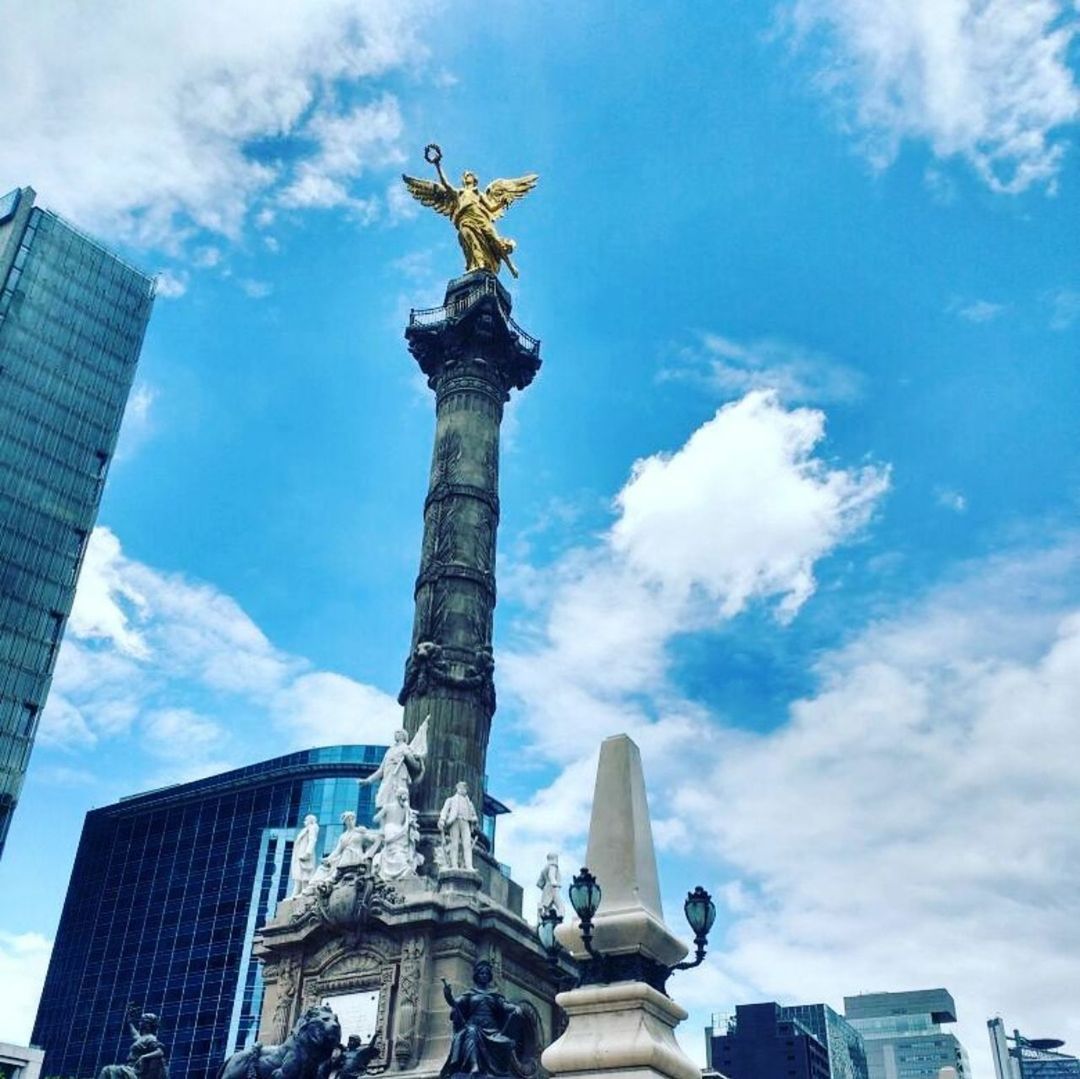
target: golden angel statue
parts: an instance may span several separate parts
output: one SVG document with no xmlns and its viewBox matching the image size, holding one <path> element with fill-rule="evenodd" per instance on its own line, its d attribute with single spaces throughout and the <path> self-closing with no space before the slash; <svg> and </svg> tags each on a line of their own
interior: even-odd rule
<svg viewBox="0 0 1080 1079">
<path fill-rule="evenodd" d="M 514 241 L 498 235 L 494 224 L 514 201 L 526 195 L 536 184 L 539 175 L 532 173 L 513 179 L 495 179 L 481 192 L 475 173 L 467 170 L 462 175 L 462 188 L 456 188 L 449 183 L 441 167 L 442 153 L 437 144 L 429 144 L 424 151 L 425 160 L 435 166 L 439 180 L 435 182 L 404 175 L 403 180 L 410 194 L 421 203 L 450 218 L 458 233 L 458 238 L 466 260 L 466 273 L 481 269 L 497 274 L 503 261 L 515 278 L 519 274 L 510 257 L 515 248 Z"/>
</svg>

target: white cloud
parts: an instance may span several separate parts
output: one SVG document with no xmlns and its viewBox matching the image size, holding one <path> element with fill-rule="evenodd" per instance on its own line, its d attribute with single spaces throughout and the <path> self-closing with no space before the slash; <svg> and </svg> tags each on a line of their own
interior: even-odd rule
<svg viewBox="0 0 1080 1079">
<path fill-rule="evenodd" d="M 306 125 L 305 134 L 319 147 L 314 155 L 300 164 L 294 180 L 280 193 L 279 200 L 283 206 L 329 208 L 345 205 L 363 224 L 372 220 L 378 215 L 378 199 L 359 199 L 350 194 L 347 181 L 363 174 L 370 167 L 400 163 L 405 157 L 397 145 L 404 128 L 397 100 L 387 93 L 373 103 L 358 106 L 346 114 L 319 113 Z"/>
<path fill-rule="evenodd" d="M 715 333 L 702 333 L 697 347 L 681 349 L 674 363 L 661 370 L 661 380 L 689 380 L 701 382 L 724 397 L 735 398 L 755 390 L 775 390 L 787 403 L 846 401 L 859 397 L 863 380 L 857 371 L 819 352 L 777 338 L 765 338 L 742 343 Z"/>
<path fill-rule="evenodd" d="M 158 398 L 158 392 L 155 387 L 143 381 L 137 381 L 129 396 L 124 413 L 121 429 L 114 456 L 114 460 L 125 461 L 133 458 L 154 433 L 153 407 Z"/>
<path fill-rule="evenodd" d="M 186 293 L 189 282 L 189 275 L 184 271 L 172 271 L 166 270 L 156 274 L 155 285 L 156 296 L 166 299 L 170 299 L 182 297 Z"/>
<path fill-rule="evenodd" d="M 969 302 L 955 300 L 949 304 L 948 310 L 966 321 L 978 324 L 994 320 L 1006 310 L 1006 305 L 981 299 Z"/>
<path fill-rule="evenodd" d="M 212 268 L 217 266 L 222 260 L 222 253 L 220 249 L 214 246 L 205 246 L 195 250 L 192 260 L 194 265 L 200 268 Z"/>
<path fill-rule="evenodd" d="M 245 278 L 238 281 L 239 286 L 244 293 L 251 299 L 263 299 L 269 297 L 273 292 L 273 287 L 270 283 L 255 279 Z"/>
<path fill-rule="evenodd" d="M 403 712 L 394 698 L 379 690 L 332 672 L 313 672 L 301 675 L 274 697 L 273 708 L 283 727 L 292 732 L 294 741 L 305 746 L 358 743 L 367 744 L 389 744 L 393 739 L 393 732 L 401 726 Z"/>
<path fill-rule="evenodd" d="M 935 499 L 938 505 L 955 513 L 964 513 L 967 508 L 967 499 L 961 492 L 947 488 L 938 488 L 935 492 Z"/>
<path fill-rule="evenodd" d="M 773 394 L 755 393 L 720 410 L 675 453 L 640 460 L 616 500 L 617 520 L 594 548 L 572 550 L 547 572 L 547 589 L 526 588 L 520 599 L 539 602 L 500 661 L 501 686 L 519 707 L 535 749 L 564 769 L 558 780 L 502 825 L 501 843 L 515 864 L 535 860 L 552 841 L 579 845 L 591 790 L 591 754 L 602 737 L 622 730 L 631 733 L 646 750 L 672 749 L 705 754 L 716 738 L 705 709 L 682 699 L 670 682 L 669 645 L 681 634 L 717 625 L 756 603 L 774 603 L 778 622 L 790 619 L 814 591 L 814 563 L 859 532 L 888 487 L 888 470 L 870 467 L 848 470 L 830 468 L 813 455 L 823 436 L 824 417 L 811 409 L 784 410 Z M 673 839 L 685 831 L 673 820 L 665 826 Z M 666 770 L 651 777 L 663 785 Z"/>
<path fill-rule="evenodd" d="M 208 751 L 216 751 L 225 740 L 225 731 L 219 724 L 189 708 L 164 708 L 150 713 L 142 719 L 143 746 L 154 755 L 168 759 L 182 759 L 193 756 L 202 756 Z"/>
<path fill-rule="evenodd" d="M 1050 319 L 1049 324 L 1051 329 L 1059 332 L 1067 330 L 1080 318 L 1080 291 L 1063 288 L 1053 292 L 1047 297 L 1050 307 Z"/>
<path fill-rule="evenodd" d="M 1080 990 L 1074 957 L 1080 944 L 1078 890 L 1080 792 L 1073 763 L 1080 754 L 1080 609 L 1045 599 L 1064 563 L 1080 566 L 1080 544 L 1073 540 L 1048 556 L 1027 552 L 977 565 L 960 585 L 940 589 L 907 613 L 868 628 L 820 664 L 821 689 L 792 707 L 790 723 L 768 736 L 744 736 L 675 795 L 680 812 L 695 823 L 702 848 L 751 889 L 756 901 L 733 912 L 723 963 L 742 982 L 786 999 L 833 999 L 863 989 L 948 985 L 959 1003 L 962 1036 L 975 1057 L 984 1055 L 985 1017 L 1003 1013 L 1019 1025 L 1051 1029 L 1076 1042 L 1080 1027 L 1070 1003 Z"/>
<path fill-rule="evenodd" d="M 5 71 L 5 106 L 0 120 L 5 162 L 15 180 L 30 176 L 45 202 L 92 231 L 142 244 L 175 248 L 195 229 L 235 238 L 248 218 L 309 168 L 328 170 L 342 183 L 393 160 L 401 125 L 393 97 L 381 94 L 371 106 L 352 107 L 355 93 L 380 93 L 374 79 L 423 60 L 424 52 L 415 35 L 423 3 L 398 0 L 329 0 L 316 4 L 261 4 L 251 0 L 194 0 L 186 5 L 139 5 L 110 13 L 67 0 L 19 6 L 6 13 L 0 44 L 0 67 Z"/>
<path fill-rule="evenodd" d="M 306 659 L 279 651 L 234 600 L 210 585 L 159 571 L 126 556 L 113 532 L 100 526 L 92 533 L 40 732 L 43 743 L 77 752 L 116 738 L 135 736 L 152 756 L 175 765 L 167 775 L 176 780 L 289 749 L 341 742 L 366 742 L 386 737 L 398 723 L 401 710 L 390 695 L 339 674 L 315 670 Z M 270 751 L 258 734 L 267 719 L 273 720 L 279 735 Z"/>
<path fill-rule="evenodd" d="M 1080 116 L 1080 94 L 1067 58 L 1079 26 L 1074 8 L 1062 0 L 794 0 L 785 5 L 798 42 L 820 45 L 823 55 L 817 77 L 818 86 L 837 102 L 845 119 L 857 132 L 874 167 L 888 167 L 906 139 L 927 142 L 937 158 L 965 158 L 992 190 L 1014 194 L 1040 184 L 1053 191 L 1066 148 L 1058 133 Z"/>
<path fill-rule="evenodd" d="M 18 1044 L 28 1044 L 39 997 L 44 982 L 52 942 L 36 933 L 15 934 L 0 932 L 0 1040 Z"/>
<path fill-rule="evenodd" d="M 849 471 L 829 469 L 812 454 L 824 436 L 824 414 L 810 409 L 784 410 L 773 394 L 756 392 L 723 409 L 693 434 L 684 447 L 672 455 L 657 455 L 635 463 L 631 479 L 615 499 L 620 515 L 611 533 L 612 546 L 637 573 L 683 603 L 699 592 L 727 618 L 739 613 L 753 598 L 777 596 L 783 617 L 793 615 L 814 590 L 813 563 L 863 526 L 888 484 L 887 472 L 871 467 Z"/>
</svg>

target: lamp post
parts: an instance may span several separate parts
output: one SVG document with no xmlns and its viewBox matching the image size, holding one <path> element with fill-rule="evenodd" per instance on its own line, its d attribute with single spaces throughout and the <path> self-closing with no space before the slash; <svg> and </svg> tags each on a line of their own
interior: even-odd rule
<svg viewBox="0 0 1080 1079">
<path fill-rule="evenodd" d="M 602 896 L 601 886 L 588 868 L 584 867 L 573 879 L 569 891 L 570 902 L 579 919 L 582 944 L 589 958 L 580 962 L 576 985 L 595 985 L 627 980 L 640 980 L 666 994 L 666 984 L 673 971 L 691 969 L 701 964 L 706 956 L 707 938 L 716 918 L 716 907 L 708 892 L 700 885 L 688 893 L 684 906 L 684 914 L 694 934 L 695 956 L 693 960 L 668 966 L 640 953 L 603 954 L 593 946 L 594 918 L 599 908 Z M 560 958 L 569 954 L 557 940 L 556 929 L 563 919 L 551 908 L 541 915 L 537 929 L 538 937 L 553 967 L 558 965 Z"/>
</svg>

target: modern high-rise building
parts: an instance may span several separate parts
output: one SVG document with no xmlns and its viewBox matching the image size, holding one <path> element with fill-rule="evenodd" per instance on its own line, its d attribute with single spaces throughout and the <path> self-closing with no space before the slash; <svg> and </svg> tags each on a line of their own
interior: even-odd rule
<svg viewBox="0 0 1080 1079">
<path fill-rule="evenodd" d="M 0 854 L 18 799 L 86 545 L 95 520 L 153 300 L 154 282 L 48 211 L 34 207 L 34 191 L 27 186 L 0 197 Z"/>
<path fill-rule="evenodd" d="M 826 1004 L 781 1006 L 781 1018 L 796 1020 L 813 1033 L 820 1043 L 826 1047 L 829 1056 L 831 1079 L 870 1079 L 865 1046 L 862 1037 L 856 1029 L 834 1010 Z"/>
<path fill-rule="evenodd" d="M 375 787 L 356 784 L 378 766 L 386 747 L 352 745 L 310 749 L 204 779 L 130 797 L 87 814 L 33 1032 L 33 1043 L 45 1049 L 49 1074 L 81 1079 L 96 1076 L 103 1065 L 125 1061 L 130 1041 L 124 1016 L 130 1001 L 162 1016 L 161 1038 L 169 1046 L 171 1079 L 210 1079 L 228 1054 L 254 1040 L 264 995 L 260 964 L 252 957 L 253 939 L 287 893 L 293 838 L 307 813 L 320 820 L 319 855 L 330 852 L 341 833 L 341 813 L 353 810 L 361 823 L 371 824 Z M 490 844 L 494 844 L 494 817 L 507 809 L 491 798 L 484 798 L 482 823 Z"/>
<path fill-rule="evenodd" d="M 716 1017 L 706 1031 L 707 1068 L 729 1079 L 830 1079 L 829 1053 L 825 1045 L 798 1019 L 785 1016 L 782 1008 L 774 1002 L 737 1006 L 734 1016 Z"/>
<path fill-rule="evenodd" d="M 998 1017 L 987 1022 L 996 1079 L 1080 1079 L 1080 1059 L 1060 1051 L 1064 1043 L 1058 1038 L 1029 1038 L 1014 1029 L 1011 1035 L 1006 1034 L 1003 1021 Z"/>
<path fill-rule="evenodd" d="M 940 1069 L 947 1067 L 955 1068 L 959 1079 L 970 1079 L 971 1073 L 967 1053 L 955 1035 L 941 1028 L 956 1021 L 955 1001 L 944 987 L 918 991 L 873 993 L 844 998 L 845 1018 L 863 1036 L 870 1079 L 937 1079 Z"/>
</svg>

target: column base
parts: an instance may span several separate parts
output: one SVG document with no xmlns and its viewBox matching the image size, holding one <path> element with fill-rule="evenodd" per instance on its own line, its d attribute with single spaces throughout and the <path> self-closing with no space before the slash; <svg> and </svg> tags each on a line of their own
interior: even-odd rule
<svg viewBox="0 0 1080 1079">
<path fill-rule="evenodd" d="M 558 994 L 556 1001 L 568 1016 L 568 1026 L 562 1036 L 544 1051 L 540 1062 L 554 1077 L 571 1075 L 579 1079 L 701 1079 L 700 1069 L 684 1054 L 674 1035 L 674 1027 L 689 1014 L 671 999 L 642 982 L 624 982 L 610 985 L 587 986 Z"/>
<path fill-rule="evenodd" d="M 482 879 L 481 874 L 473 870 L 453 868 L 443 868 L 438 871 L 437 878 L 438 889 L 440 893 L 450 892 L 463 895 L 476 895 L 481 891 Z"/>
</svg>

